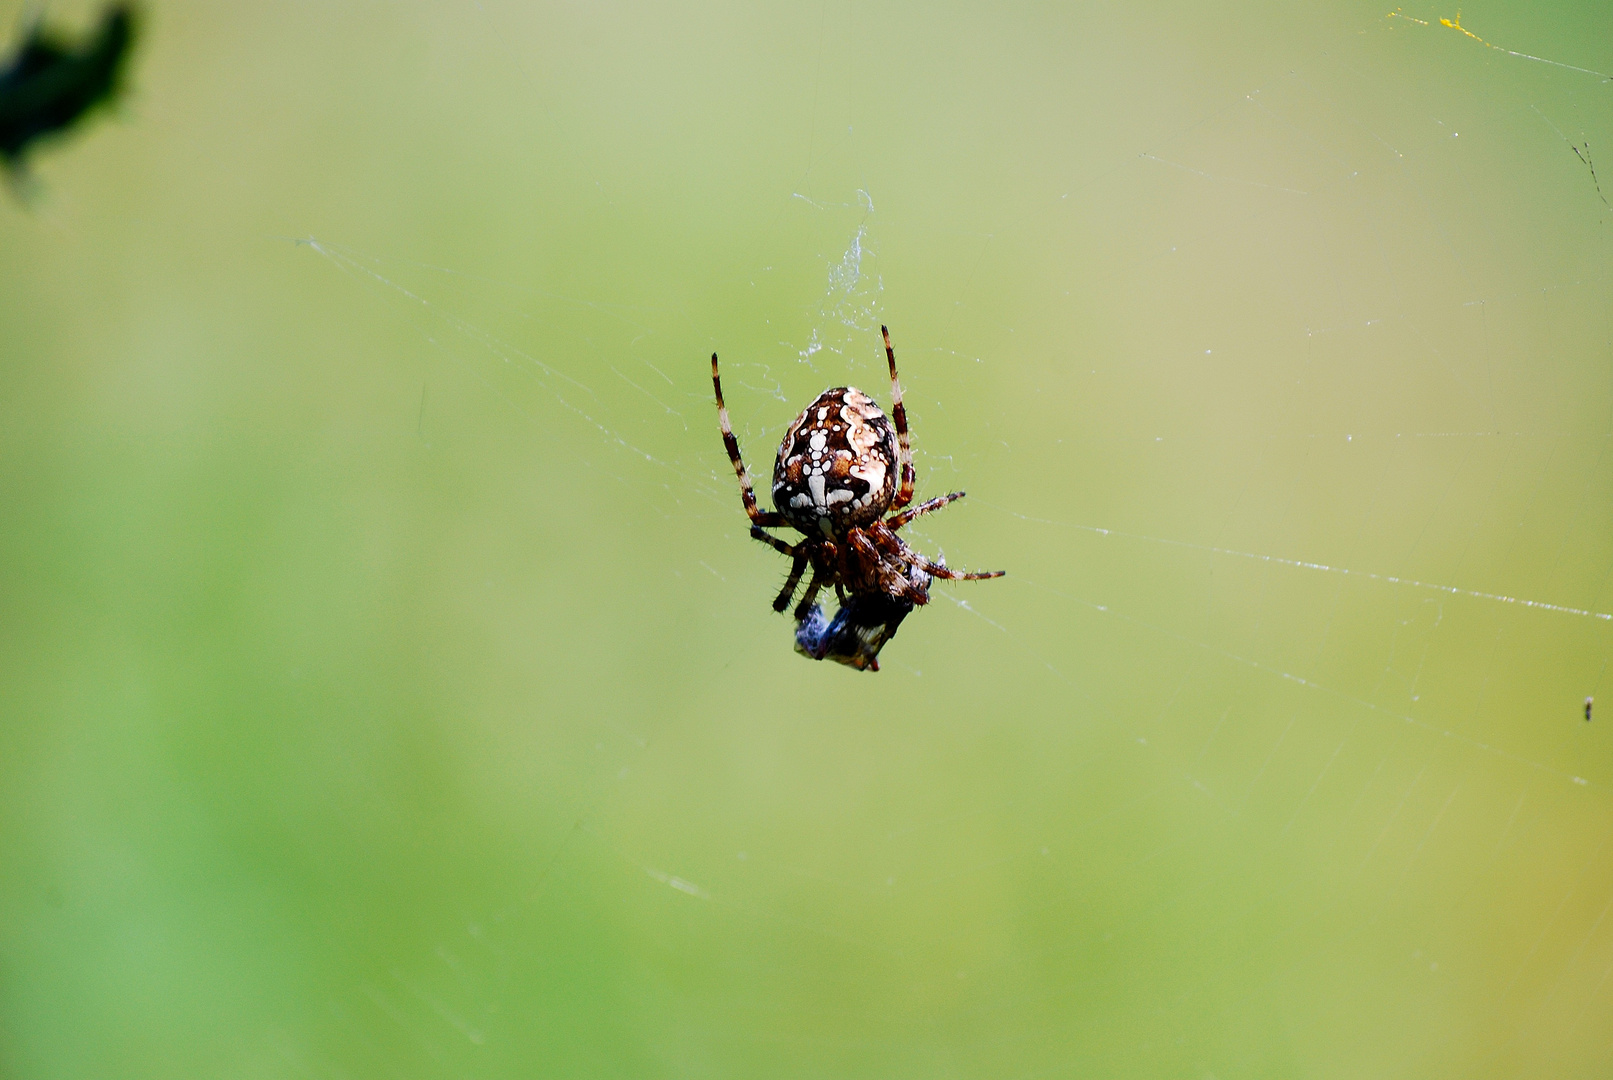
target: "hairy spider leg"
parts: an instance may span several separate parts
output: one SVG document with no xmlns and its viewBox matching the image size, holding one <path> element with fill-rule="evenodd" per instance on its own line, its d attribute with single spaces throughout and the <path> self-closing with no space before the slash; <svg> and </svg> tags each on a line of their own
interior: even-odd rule
<svg viewBox="0 0 1613 1080">
<path fill-rule="evenodd" d="M 740 484 L 742 500 L 746 513 L 754 525 L 764 527 L 784 527 L 789 524 L 784 515 L 776 512 L 764 512 L 759 509 L 747 468 L 743 462 L 737 440 L 732 431 L 721 388 L 717 355 L 714 351 L 712 355 L 712 377 L 723 440 Z"/>
<path fill-rule="evenodd" d="M 914 518 L 940 509 L 950 503 L 965 496 L 965 492 L 960 491 L 931 499 L 919 505 L 910 507 L 886 520 L 885 524 L 893 531 L 898 530 Z"/>
<path fill-rule="evenodd" d="M 901 546 L 902 558 L 934 577 L 949 580 L 982 580 L 1005 576 L 1006 571 L 977 572 L 960 572 L 932 562 L 907 545 L 881 522 L 875 522 L 866 530 L 882 540 L 887 536 Z"/>
<path fill-rule="evenodd" d="M 848 568 L 854 571 L 861 570 L 875 575 L 875 581 L 857 581 L 853 578 L 853 592 L 869 592 L 882 589 L 884 583 L 878 579 L 880 564 L 878 547 L 869 530 L 859 529 L 850 529 L 845 537 L 850 557 L 847 561 Z"/>
<path fill-rule="evenodd" d="M 876 550 L 904 564 L 911 563 L 914 553 L 912 549 L 888 527 L 877 529 L 871 527 L 865 531 Z"/>
<path fill-rule="evenodd" d="M 794 617 L 799 621 L 807 618 L 819 591 L 825 583 L 826 579 L 821 574 L 820 568 L 814 561 L 813 568 L 813 574 L 801 599 L 794 611 Z"/>
<path fill-rule="evenodd" d="M 766 532 L 758 526 L 752 525 L 750 532 L 752 538 L 767 544 L 782 554 L 791 557 L 793 561 L 790 573 L 782 590 L 775 600 L 773 606 L 775 611 L 782 612 L 789 604 L 810 559 L 810 553 L 807 544 L 792 546 Z"/>
<path fill-rule="evenodd" d="M 916 567 L 915 560 L 921 558 L 890 529 L 868 529 L 867 533 L 875 549 L 889 561 L 894 561 L 899 568 L 902 578 L 894 590 L 882 577 L 879 591 L 893 598 L 899 595 L 912 605 L 923 605 L 929 602 L 928 590 L 929 576 L 924 574 L 921 567 Z M 922 581 L 915 580 L 915 576 L 921 577 Z"/>
<path fill-rule="evenodd" d="M 792 546 L 780 539 L 764 531 L 761 527 L 753 525 L 749 533 L 752 538 L 765 543 L 786 556 L 794 557 L 799 550 L 799 546 Z"/>
<path fill-rule="evenodd" d="M 790 572 L 780 592 L 773 602 L 773 609 L 777 612 L 782 612 L 788 607 L 809 562 L 808 554 L 803 550 L 793 556 L 793 560 Z"/>
<path fill-rule="evenodd" d="M 900 473 L 900 484 L 890 508 L 898 511 L 909 504 L 913 498 L 916 479 L 916 474 L 896 363 L 887 328 L 882 325 L 881 329 L 891 378 L 892 392 L 892 418 L 898 438 Z"/>
</svg>

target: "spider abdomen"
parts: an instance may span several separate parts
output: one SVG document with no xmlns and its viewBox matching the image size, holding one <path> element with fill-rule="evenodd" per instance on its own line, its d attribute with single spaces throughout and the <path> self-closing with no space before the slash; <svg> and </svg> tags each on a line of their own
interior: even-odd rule
<svg viewBox="0 0 1613 1080">
<path fill-rule="evenodd" d="M 853 387 L 836 387 L 825 391 L 797 416 L 786 432 L 776 458 L 772 490 L 774 505 L 798 531 L 831 539 L 878 520 L 892 506 L 898 471 L 897 438 L 890 421 L 868 396 Z"/>
</svg>

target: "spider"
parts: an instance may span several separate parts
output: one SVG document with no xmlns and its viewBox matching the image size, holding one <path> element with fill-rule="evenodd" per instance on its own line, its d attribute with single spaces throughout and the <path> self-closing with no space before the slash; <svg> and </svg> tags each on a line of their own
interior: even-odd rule
<svg viewBox="0 0 1613 1080">
<path fill-rule="evenodd" d="M 957 491 L 912 506 L 916 476 L 895 358 L 886 327 L 881 327 L 891 379 L 894 426 L 872 400 L 854 387 L 833 387 L 823 392 L 796 417 L 784 435 L 775 462 L 772 491 L 775 512 L 760 511 L 723 399 L 716 353 L 712 357 L 712 377 L 723 440 L 738 479 L 751 536 L 792 559 L 791 570 L 772 607 L 780 613 L 788 607 L 808 566 L 813 573 L 793 614 L 800 624 L 796 643 L 805 654 L 878 670 L 873 656 L 913 605 L 927 604 L 929 579 L 970 580 L 1000 577 L 1006 572 L 959 572 L 932 561 L 910 548 L 896 533 L 909 522 L 965 496 Z M 833 624 L 823 626 L 821 612 L 813 615 L 818 592 L 833 585 L 843 609 Z M 789 526 L 805 536 L 793 546 L 764 530 Z"/>
</svg>

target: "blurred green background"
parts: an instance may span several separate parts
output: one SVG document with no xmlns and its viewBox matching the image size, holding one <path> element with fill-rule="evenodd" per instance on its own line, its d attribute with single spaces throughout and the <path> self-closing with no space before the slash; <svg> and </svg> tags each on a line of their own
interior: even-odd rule
<svg viewBox="0 0 1613 1080">
<path fill-rule="evenodd" d="M 33 200 L 0 199 L 0 1065 L 6 1077 L 1596 1077 L 1613 1072 L 1613 453 L 1613 57 L 1613 11 L 1604 4 L 1472 4 L 1450 8 L 1364 4 L 942 6 L 319 3 L 213 4 L 152 1 L 122 107 L 38 155 Z M 877 326 L 885 321 L 902 364 L 924 496 L 964 487 L 971 497 L 914 529 L 920 549 L 1009 577 L 940 588 L 867 675 L 794 655 L 789 621 L 769 611 L 785 562 L 749 538 L 710 402 L 706 356 L 722 353 L 733 417 L 752 470 L 765 473 L 788 419 L 825 386 L 851 382 L 886 400 Z M 83 27 L 97 10 L 76 0 L 46 14 Z"/>
</svg>

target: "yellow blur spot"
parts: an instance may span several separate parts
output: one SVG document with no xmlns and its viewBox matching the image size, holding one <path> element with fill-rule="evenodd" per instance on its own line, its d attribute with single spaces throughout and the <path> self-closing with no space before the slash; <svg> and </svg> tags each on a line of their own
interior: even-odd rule
<svg viewBox="0 0 1613 1080">
<path fill-rule="evenodd" d="M 1431 25 L 1427 21 L 1406 15 L 1398 8 L 1387 14 L 1386 18 L 1398 18 L 1425 26 Z"/>
<path fill-rule="evenodd" d="M 1479 42 L 1489 48 L 1497 48 L 1486 41 L 1460 25 L 1460 10 L 1454 20 L 1442 18 L 1439 21 L 1443 26 L 1457 30 L 1472 39 Z"/>
</svg>

